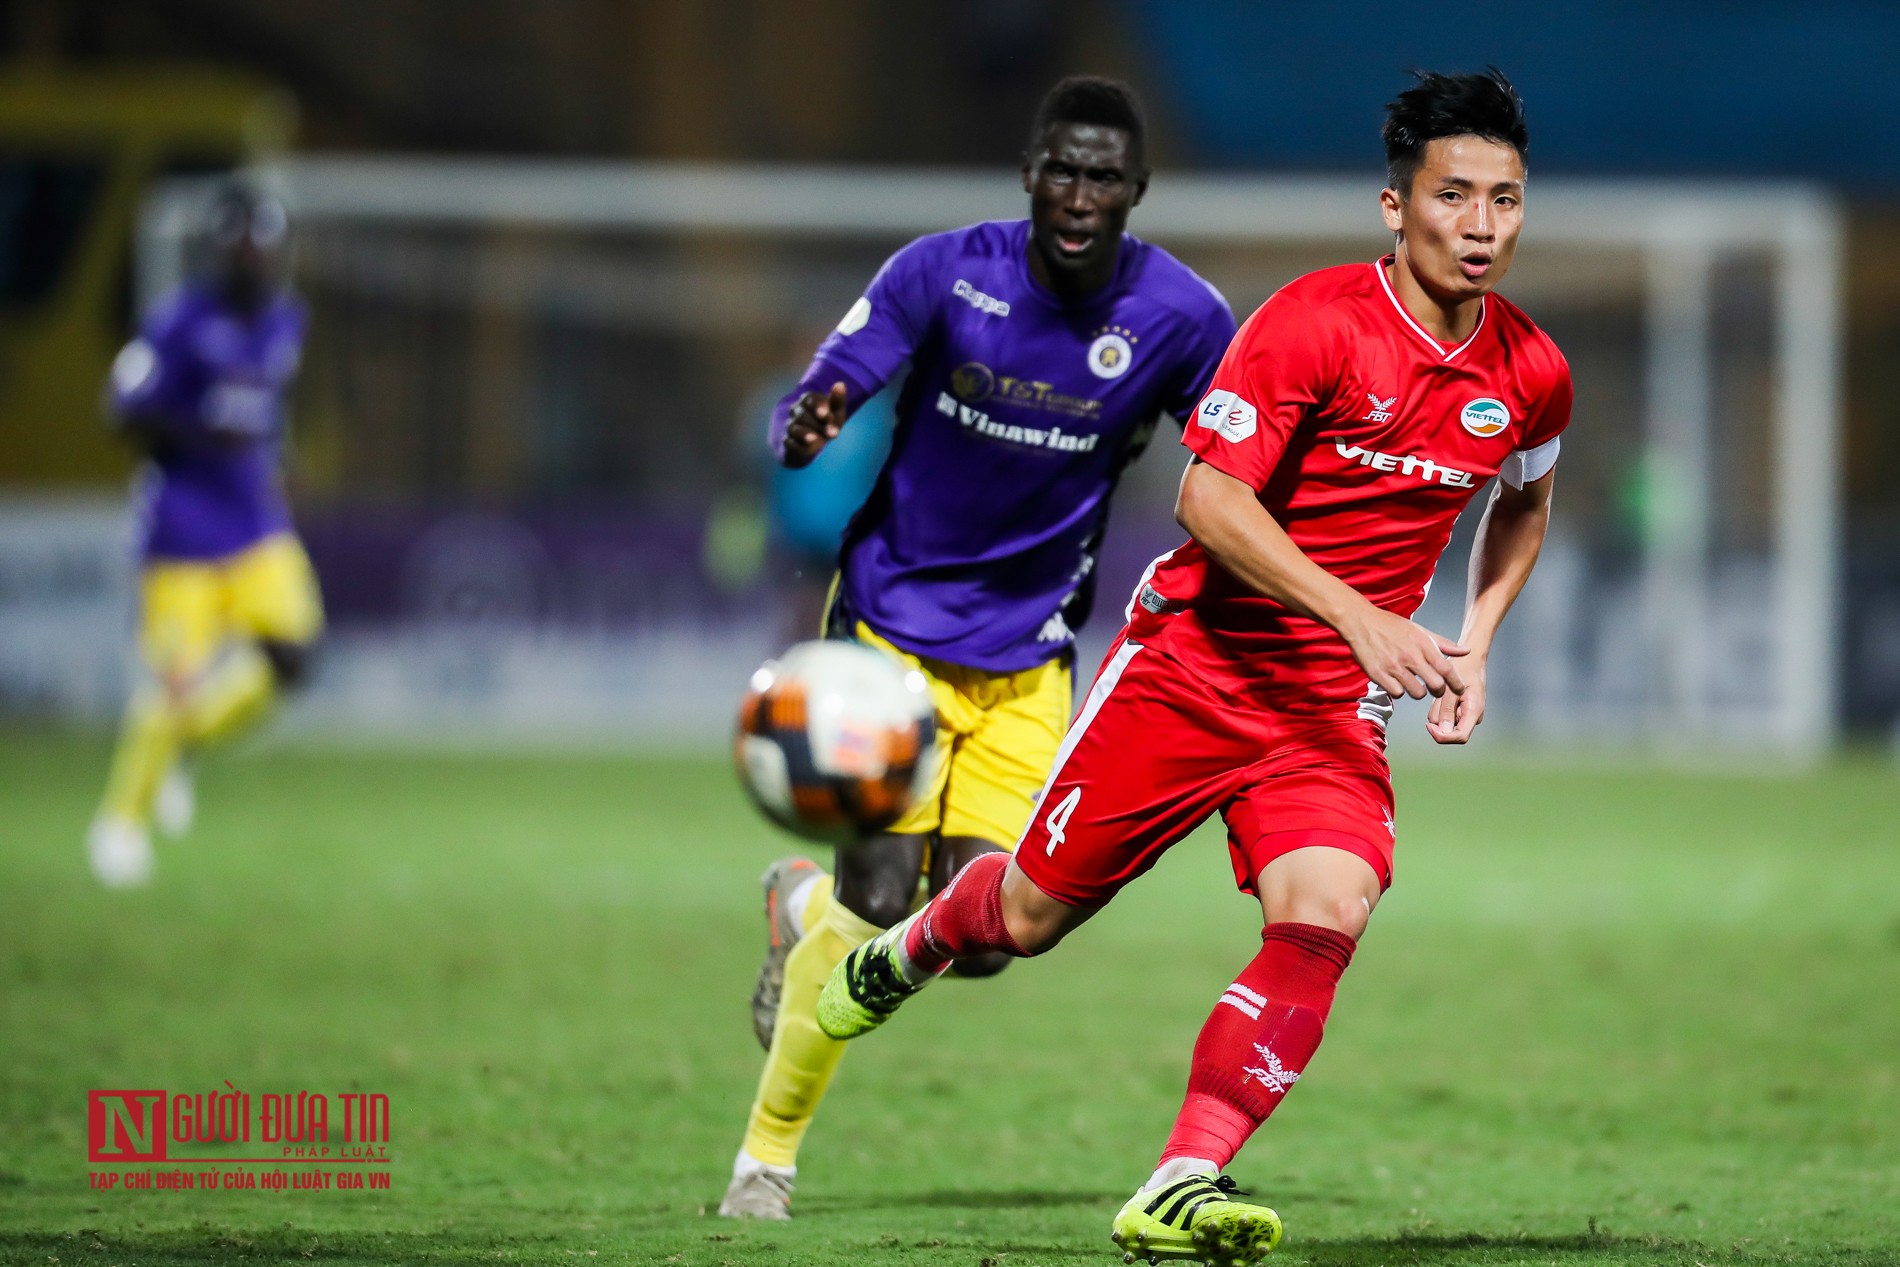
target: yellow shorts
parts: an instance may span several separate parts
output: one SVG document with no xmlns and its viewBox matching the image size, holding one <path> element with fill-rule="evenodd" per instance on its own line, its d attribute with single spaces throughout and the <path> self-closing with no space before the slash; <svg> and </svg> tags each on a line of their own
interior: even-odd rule
<svg viewBox="0 0 1900 1267">
<path fill-rule="evenodd" d="M 1065 660 L 1057 659 L 1015 673 L 995 673 L 911 654 L 892 645 L 860 622 L 855 633 L 859 640 L 895 656 L 924 674 L 938 712 L 938 742 L 947 756 L 939 765 L 933 788 L 890 830 L 901 834 L 938 833 L 945 837 L 972 837 L 1012 849 L 1025 828 L 1069 723 L 1072 704 L 1072 673 Z"/>
<path fill-rule="evenodd" d="M 159 560 L 146 565 L 141 580 L 142 624 L 140 648 L 148 667 L 162 676 L 197 673 L 208 665 L 226 638 L 238 637 L 303 644 L 314 641 L 322 629 L 323 615 L 316 578 L 304 551 L 294 534 L 279 532 L 232 556 L 208 561 Z"/>
</svg>

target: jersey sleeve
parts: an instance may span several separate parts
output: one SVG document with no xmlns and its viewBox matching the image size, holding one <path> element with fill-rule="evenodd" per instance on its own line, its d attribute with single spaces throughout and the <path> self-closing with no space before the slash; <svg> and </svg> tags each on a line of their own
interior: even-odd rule
<svg viewBox="0 0 1900 1267">
<path fill-rule="evenodd" d="M 1184 350 L 1180 372 L 1164 405 L 1165 410 L 1186 425 L 1191 421 L 1195 408 L 1209 390 L 1214 376 L 1236 334 L 1235 318 L 1224 300 L 1210 285 L 1209 290 L 1216 301 L 1195 325 Z"/>
<path fill-rule="evenodd" d="M 113 361 L 108 378 L 108 397 L 114 414 L 121 418 L 135 417 L 174 424 L 190 422 L 191 384 L 186 307 L 178 295 L 156 305 L 142 324 L 138 336 L 124 346 Z"/>
<path fill-rule="evenodd" d="M 1311 307 L 1282 290 L 1251 316 L 1230 345 L 1183 435 L 1183 443 L 1203 461 L 1259 490 L 1265 488 L 1298 424 L 1329 391 L 1328 334 Z"/>
<path fill-rule="evenodd" d="M 934 238 L 922 238 L 907 245 L 886 261 L 865 291 L 820 345 L 813 360 L 795 388 L 775 406 L 770 433 L 772 452 L 782 457 L 787 421 L 794 403 L 807 392 L 827 393 L 836 381 L 846 384 L 848 408 L 852 411 L 883 388 L 922 344 L 936 315 L 930 284 L 940 247 Z"/>
<path fill-rule="evenodd" d="M 1510 487 L 1519 489 L 1548 475 L 1555 468 L 1561 449 L 1561 434 L 1568 427 L 1573 405 L 1573 385 L 1568 365 L 1559 354 L 1557 358 L 1557 371 L 1545 397 L 1544 406 L 1526 429 L 1518 448 L 1509 455 L 1500 467 L 1499 478 Z"/>
<path fill-rule="evenodd" d="M 866 396 L 875 394 L 913 354 L 928 333 L 936 312 L 930 285 L 940 247 L 934 239 L 924 238 L 905 246 L 884 264 L 869 286 L 818 348 L 816 360 L 842 370 L 851 386 L 863 389 Z"/>
</svg>

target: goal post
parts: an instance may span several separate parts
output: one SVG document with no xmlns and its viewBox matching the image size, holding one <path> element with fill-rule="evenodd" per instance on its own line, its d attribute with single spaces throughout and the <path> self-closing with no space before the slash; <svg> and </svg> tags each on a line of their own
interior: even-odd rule
<svg viewBox="0 0 1900 1267">
<path fill-rule="evenodd" d="M 1493 729 L 1552 743 L 1817 755 L 1837 736 L 1843 213 L 1828 193 L 1803 184 L 1535 178 L 1530 185 L 1523 241 L 1504 290 L 1555 335 L 1578 376 L 1578 408 L 1566 444 L 1548 562 L 1507 628 L 1493 670 Z M 308 156 L 262 173 L 284 191 L 308 240 L 300 278 L 324 321 L 327 292 L 376 292 L 391 304 L 506 309 L 517 326 L 584 320 L 627 339 L 701 340 L 809 330 L 819 303 L 839 312 L 890 248 L 917 234 L 1023 214 L 1023 196 L 1007 173 L 985 171 Z M 1130 229 L 1180 255 L 1227 294 L 1240 316 L 1297 273 L 1389 250 L 1376 215 L 1377 179 L 1161 172 Z M 151 199 L 141 226 L 139 284 L 148 297 L 179 279 L 204 186 L 174 182 Z M 1174 532 L 1160 502 L 1180 465 L 1150 452 L 1110 531 L 1142 540 Z M 1454 633 L 1465 563 L 1455 543 L 1423 617 Z M 521 389 L 508 425 L 533 434 L 559 406 L 534 387 Z M 1107 567 L 1091 647 L 1113 623 L 1119 579 Z M 525 238 L 535 245 L 511 267 L 493 263 Z M 735 403 L 706 403 L 723 426 Z M 391 264 L 415 257 L 417 282 Z M 473 374 L 481 367 L 460 362 L 435 371 Z"/>
</svg>

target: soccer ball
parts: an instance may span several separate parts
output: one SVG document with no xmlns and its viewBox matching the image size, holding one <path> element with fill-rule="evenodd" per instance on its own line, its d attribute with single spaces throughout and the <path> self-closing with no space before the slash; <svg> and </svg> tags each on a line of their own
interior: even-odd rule
<svg viewBox="0 0 1900 1267">
<path fill-rule="evenodd" d="M 930 782 L 937 758 L 935 712 L 923 675 L 891 656 L 858 643 L 828 640 L 799 643 L 754 673 L 739 715 L 734 757 L 741 782 L 760 809 L 777 824 L 805 838 L 847 845 L 886 829 L 900 819 Z"/>
</svg>

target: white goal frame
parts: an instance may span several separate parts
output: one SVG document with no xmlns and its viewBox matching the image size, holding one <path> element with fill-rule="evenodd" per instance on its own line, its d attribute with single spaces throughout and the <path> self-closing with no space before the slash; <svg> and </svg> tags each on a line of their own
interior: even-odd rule
<svg viewBox="0 0 1900 1267">
<path fill-rule="evenodd" d="M 1672 467 L 1681 513 L 1667 515 L 1642 562 L 1647 611 L 1671 613 L 1651 633 L 1663 670 L 1657 714 L 1689 722 L 1677 737 L 1692 743 L 1717 737 L 1696 725 L 1714 644 L 1710 619 L 1710 523 L 1720 490 L 1711 486 L 1713 263 L 1723 251 L 1768 252 L 1775 295 L 1773 441 L 1773 666 L 1734 666 L 1779 684 L 1768 732 L 1738 745 L 1814 757 L 1836 738 L 1844 214 L 1827 192 L 1802 184 L 1539 179 L 1532 186 L 1530 231 L 1537 243 L 1634 251 L 1643 258 L 1646 313 L 1644 430 L 1651 451 Z M 393 224 L 482 225 L 832 237 L 874 233 L 903 237 L 1022 213 L 1022 195 L 995 171 L 454 159 L 390 156 L 297 158 L 264 173 L 284 190 L 301 219 Z M 1373 235 L 1373 184 L 1365 179 L 1170 173 L 1156 184 L 1138 214 L 1140 234 L 1159 243 L 1362 243 Z M 203 185 L 174 182 L 150 200 L 140 229 L 140 292 L 149 298 L 177 280 L 184 243 Z"/>
</svg>

